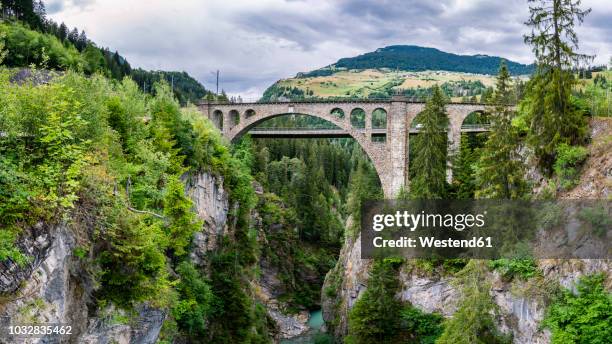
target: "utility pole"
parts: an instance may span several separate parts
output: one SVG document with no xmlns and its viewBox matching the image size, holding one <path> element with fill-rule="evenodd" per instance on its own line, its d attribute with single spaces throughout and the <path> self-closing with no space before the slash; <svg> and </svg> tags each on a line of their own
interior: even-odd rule
<svg viewBox="0 0 612 344">
<path fill-rule="evenodd" d="M 216 95 L 219 95 L 219 70 L 217 70 L 216 73 Z"/>
</svg>

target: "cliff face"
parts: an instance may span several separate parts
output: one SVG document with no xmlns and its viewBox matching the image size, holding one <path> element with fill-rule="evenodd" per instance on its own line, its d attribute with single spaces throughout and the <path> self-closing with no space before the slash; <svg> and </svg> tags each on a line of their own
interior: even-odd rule
<svg viewBox="0 0 612 344">
<path fill-rule="evenodd" d="M 97 309 L 92 296 L 95 289 L 93 278 L 96 267 L 78 258 L 74 252 L 83 233 L 89 233 L 94 230 L 77 221 L 50 227 L 40 223 L 22 237 L 19 246 L 32 258 L 24 267 L 11 262 L 0 264 L 0 290 L 5 296 L 0 301 L 0 317 L 2 324 L 15 323 L 42 323 L 71 325 L 73 334 L 70 338 L 70 343 L 118 343 L 147 344 L 156 342 L 169 310 L 150 307 L 146 304 L 139 304 L 131 315 L 110 305 L 102 309 Z M 218 248 L 220 238 L 231 230 L 229 194 L 223 187 L 223 179 L 207 173 L 185 176 L 186 193 L 193 201 L 198 216 L 203 222 L 202 230 L 195 233 L 189 258 L 204 271 L 209 271 L 208 254 Z M 279 331 L 277 339 L 295 336 L 307 330 L 308 312 L 291 315 L 284 314 L 281 302 L 276 298 L 279 294 L 281 285 L 274 266 L 262 259 L 259 264 L 262 272 L 256 280 L 251 281 L 252 297 L 265 305 L 271 318 L 275 320 Z M 251 221 L 259 231 L 258 241 L 265 246 L 266 239 L 259 214 L 254 210 Z M 41 343 L 54 342 L 51 337 L 30 338 L 26 343 Z M 22 342 L 15 338 L 0 338 L 0 344 Z M 262 193 L 261 186 L 254 185 L 258 194 Z"/>
<path fill-rule="evenodd" d="M 537 264 L 543 275 L 543 279 L 523 281 L 517 280 L 506 282 L 498 272 L 489 272 L 488 279 L 492 286 L 489 292 L 500 311 L 496 326 L 503 332 L 513 334 L 513 343 L 550 343 L 550 332 L 539 328 L 546 309 L 546 296 L 539 283 L 545 280 L 557 281 L 562 286 L 571 289 L 575 287 L 580 276 L 604 271 L 611 271 L 612 265 L 606 260 L 539 260 Z M 360 237 L 355 240 L 348 240 L 342 250 L 337 266 L 327 274 L 322 294 L 322 303 L 324 320 L 333 330 L 334 337 L 344 337 L 348 332 L 348 314 L 355 303 L 367 288 L 370 261 L 360 259 Z M 453 316 L 460 294 L 458 288 L 452 284 L 453 277 L 442 273 L 428 273 L 416 269 L 409 263 L 405 263 L 400 271 L 399 278 L 402 290 L 396 295 L 397 299 L 410 304 L 428 313 L 436 312 L 446 317 Z"/>
<path fill-rule="evenodd" d="M 545 281 L 557 283 L 566 288 L 574 290 L 578 280 L 582 275 L 611 271 L 612 265 L 606 260 L 549 260 L 536 261 L 542 276 L 536 279 L 506 281 L 498 272 L 490 272 L 487 279 L 491 284 L 490 295 L 499 308 L 500 316 L 496 319 L 498 328 L 505 333 L 512 333 L 514 343 L 550 343 L 550 331 L 540 329 L 540 323 L 544 316 L 547 304 Z M 367 288 L 370 266 L 369 262 L 360 258 L 361 244 L 359 236 L 355 239 L 347 238 L 335 268 L 327 274 L 322 294 L 323 315 L 325 321 L 331 328 L 335 337 L 344 337 L 348 332 L 348 314 L 355 303 Z M 399 274 L 401 290 L 397 295 L 397 299 L 410 304 L 426 312 L 437 312 L 446 317 L 452 316 L 455 311 L 460 292 L 453 283 L 453 276 L 442 271 L 426 272 L 415 268 L 414 264 L 407 262 L 402 267 Z M 571 190 L 559 194 L 558 198 L 571 199 L 605 199 L 609 197 L 612 184 L 612 122 L 608 119 L 599 119 L 592 122 L 592 142 L 589 147 L 589 156 L 584 164 L 579 184 Z M 607 279 L 607 288 L 612 289 L 612 278 Z"/>
</svg>

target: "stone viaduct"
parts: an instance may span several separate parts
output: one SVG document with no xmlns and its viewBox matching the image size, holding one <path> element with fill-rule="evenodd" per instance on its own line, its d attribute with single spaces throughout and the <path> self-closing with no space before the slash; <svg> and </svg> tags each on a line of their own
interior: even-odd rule
<svg viewBox="0 0 612 344">
<path fill-rule="evenodd" d="M 261 123 L 273 117 L 291 114 L 303 114 L 321 118 L 335 125 L 338 129 L 309 130 L 310 135 L 305 135 L 305 131 L 296 131 L 294 135 L 286 131 L 278 136 L 287 137 L 351 137 L 355 139 L 371 160 L 378 174 L 386 198 L 393 198 L 401 188 L 408 185 L 408 162 L 409 132 L 418 132 L 418 124 L 412 122 L 418 114 L 424 110 L 425 103 L 409 101 L 405 98 L 396 96 L 388 100 L 328 101 L 307 102 L 309 101 L 265 103 L 199 103 L 199 110 L 217 125 L 227 139 L 234 141 Z M 481 104 L 449 103 L 446 107 L 450 124 L 447 130 L 449 142 L 449 154 L 454 154 L 459 148 L 461 131 L 488 131 L 488 126 L 467 126 L 462 124 L 470 113 L 485 111 L 485 105 Z M 386 125 L 373 127 L 372 117 L 375 111 L 386 116 Z M 358 114 L 362 117 L 359 126 L 350 120 Z M 447 174 L 449 181 L 453 177 L 449 163 Z M 255 136 L 258 131 L 252 131 Z M 268 132 L 269 137 L 274 135 Z"/>
</svg>

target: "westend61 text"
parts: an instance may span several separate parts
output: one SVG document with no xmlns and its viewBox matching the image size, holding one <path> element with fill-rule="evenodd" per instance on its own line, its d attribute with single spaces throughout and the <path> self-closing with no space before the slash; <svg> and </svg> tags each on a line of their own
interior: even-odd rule
<svg viewBox="0 0 612 344">
<path fill-rule="evenodd" d="M 437 239 L 434 237 L 419 237 L 418 239 L 406 237 L 401 237 L 398 239 L 385 239 L 381 237 L 375 237 L 373 240 L 373 245 L 377 248 L 418 248 L 416 247 L 426 248 L 492 248 L 492 241 L 491 237 L 473 237 L 470 239 L 454 239 L 450 238 L 444 239 Z"/>
</svg>

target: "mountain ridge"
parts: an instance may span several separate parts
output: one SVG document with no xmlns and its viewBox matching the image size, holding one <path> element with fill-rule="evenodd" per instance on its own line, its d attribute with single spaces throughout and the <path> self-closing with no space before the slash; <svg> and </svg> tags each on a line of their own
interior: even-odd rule
<svg viewBox="0 0 612 344">
<path fill-rule="evenodd" d="M 410 71 L 420 71 L 435 70 L 492 75 L 497 74 L 501 60 L 505 60 L 512 75 L 520 75 L 531 74 L 534 69 L 534 64 L 526 65 L 497 56 L 492 56 L 484 54 L 463 55 L 445 52 L 436 48 L 418 46 L 414 45 L 391 45 L 352 57 L 341 58 L 335 63 L 313 71 L 298 74 L 296 77 L 310 77 L 332 75 L 336 70 L 391 69 Z"/>
</svg>

